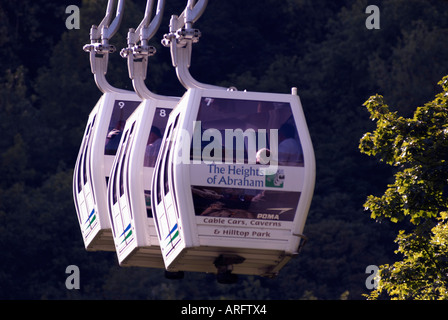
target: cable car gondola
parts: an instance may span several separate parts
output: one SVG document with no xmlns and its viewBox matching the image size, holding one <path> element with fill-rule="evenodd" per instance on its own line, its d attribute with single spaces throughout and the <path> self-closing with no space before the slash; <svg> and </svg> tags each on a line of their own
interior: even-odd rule
<svg viewBox="0 0 448 320">
<path fill-rule="evenodd" d="M 74 202 L 86 250 L 100 250 L 111 251 L 115 250 L 108 214 L 106 191 L 110 171 L 126 119 L 134 111 L 141 101 L 140 97 L 134 92 L 115 88 L 108 83 L 105 77 L 107 70 L 109 53 L 113 52 L 115 48 L 109 44 L 109 40 L 116 32 L 121 22 L 124 0 L 118 0 L 116 15 L 111 24 L 114 2 L 116 1 L 109 0 L 107 5 L 106 14 L 99 26 L 92 26 L 90 35 L 91 43 L 83 47 L 90 55 L 91 69 L 98 87 L 103 94 L 89 115 L 88 122 L 86 127 L 74 170 L 73 185 Z"/>
<path fill-rule="evenodd" d="M 164 268 L 163 260 L 154 224 L 151 206 L 151 180 L 161 141 L 170 112 L 180 99 L 176 97 L 170 97 L 154 94 L 146 87 L 144 82 L 147 71 L 148 57 L 155 53 L 155 48 L 147 45 L 149 41 L 160 26 L 165 0 L 159 0 L 154 19 L 150 19 L 154 1 L 148 0 L 144 18 L 136 30 L 130 29 L 128 36 L 128 47 L 121 51 L 122 56 L 128 59 L 129 76 L 132 80 L 135 90 L 143 100 L 136 110 L 127 120 L 111 172 L 111 178 L 108 187 L 108 195 L 109 215 L 119 263 L 123 266 L 134 266 Z"/>
<path fill-rule="evenodd" d="M 180 271 L 185 270 L 217 273 L 219 283 L 230 283 L 236 281 L 236 274 L 275 276 L 291 257 L 297 255 L 306 238 L 303 231 L 314 189 L 315 173 L 314 152 L 300 100 L 294 88 L 292 94 L 286 94 L 238 91 L 202 84 L 192 78 L 188 70 L 192 44 L 198 40 L 200 32 L 191 27 L 202 13 L 208 1 L 200 0 L 195 4 L 190 0 L 185 10 L 180 17 L 172 16 L 170 34 L 165 37 L 164 44 L 170 46 L 174 65 L 180 80 L 188 90 L 170 115 L 152 180 L 152 204 L 158 237 L 165 266 L 168 271 Z"/>
</svg>

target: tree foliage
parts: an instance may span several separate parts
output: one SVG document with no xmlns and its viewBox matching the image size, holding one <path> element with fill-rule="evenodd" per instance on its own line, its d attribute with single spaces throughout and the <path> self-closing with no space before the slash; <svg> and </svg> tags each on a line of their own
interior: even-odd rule
<svg viewBox="0 0 448 320">
<path fill-rule="evenodd" d="M 394 181 L 381 197 L 370 195 L 364 207 L 370 211 L 372 219 L 399 222 L 407 228 L 400 231 L 396 239 L 399 248 L 395 252 L 404 258 L 391 265 L 383 265 L 380 272 L 379 286 L 370 296 L 375 297 L 384 291 L 393 298 L 404 299 L 448 299 L 448 259 L 447 255 L 448 178 L 448 76 L 438 83 L 444 89 L 430 102 L 416 109 L 412 118 L 405 118 L 390 110 L 380 95 L 373 96 L 364 104 L 370 113 L 370 118 L 376 122 L 375 132 L 366 133 L 361 140 L 360 147 L 362 153 L 377 157 L 382 161 L 397 168 Z"/>
</svg>

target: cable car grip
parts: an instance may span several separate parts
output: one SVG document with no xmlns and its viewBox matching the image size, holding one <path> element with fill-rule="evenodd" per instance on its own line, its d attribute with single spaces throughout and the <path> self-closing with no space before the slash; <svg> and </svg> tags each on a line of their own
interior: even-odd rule
<svg viewBox="0 0 448 320">
<path fill-rule="evenodd" d="M 109 53 L 112 53 L 116 51 L 115 46 L 109 44 L 109 40 L 115 35 L 122 21 L 124 5 L 124 0 L 118 0 L 114 19 L 112 20 L 113 15 L 112 11 L 116 0 L 108 0 L 105 16 L 98 26 L 92 25 L 90 32 L 90 43 L 83 46 L 84 52 L 89 52 L 90 58 L 91 71 L 94 75 L 97 86 L 102 92 L 125 92 L 124 90 L 115 88 L 109 84 L 105 76 L 107 72 L 109 57 Z"/>
</svg>

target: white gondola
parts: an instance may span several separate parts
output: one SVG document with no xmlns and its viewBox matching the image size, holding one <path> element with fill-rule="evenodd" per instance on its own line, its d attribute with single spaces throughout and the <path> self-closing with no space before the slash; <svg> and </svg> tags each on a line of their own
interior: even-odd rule
<svg viewBox="0 0 448 320">
<path fill-rule="evenodd" d="M 133 114 L 127 120 L 112 169 L 108 192 L 109 215 L 119 263 L 123 266 L 134 266 L 164 268 L 163 260 L 152 215 L 151 202 L 151 180 L 161 141 L 170 112 L 179 101 L 179 97 L 169 97 L 153 94 L 145 85 L 144 81 L 147 73 L 148 57 L 155 53 L 155 49 L 147 44 L 160 26 L 165 0 L 159 0 L 155 16 L 150 23 L 154 0 L 148 0 L 145 12 L 145 17 L 136 30 L 130 29 L 128 36 L 128 47 L 122 50 L 121 54 L 128 59 L 129 76 L 132 80 L 136 92 L 142 98 L 142 102 Z"/>
<path fill-rule="evenodd" d="M 103 94 L 91 112 L 89 116 L 74 171 L 73 184 L 73 190 L 75 206 L 86 250 L 94 250 L 115 251 L 108 214 L 106 194 L 110 171 L 126 119 L 135 109 L 142 100 L 135 92 L 118 89 L 110 85 L 105 78 L 109 53 L 114 51 L 114 47 L 109 44 L 109 40 L 115 33 L 120 25 L 124 4 L 123 0 L 118 0 L 116 15 L 112 22 L 114 0 L 109 0 L 105 16 L 99 26 L 92 26 L 90 36 L 91 44 L 84 46 L 84 50 L 90 52 L 91 69 L 98 87 Z"/>
<path fill-rule="evenodd" d="M 305 240 L 303 231 L 314 189 L 315 173 L 315 158 L 311 140 L 300 101 L 294 89 L 292 94 L 281 94 L 234 91 L 199 83 L 192 78 L 188 70 L 192 43 L 196 41 L 200 33 L 192 28 L 192 23 L 202 14 L 207 1 L 201 0 L 193 7 L 194 1 L 189 1 L 186 9 L 180 17 L 172 16 L 170 34 L 165 37 L 165 45 L 170 45 L 174 65 L 180 80 L 188 90 L 175 109 L 171 112 L 152 180 L 152 203 L 156 225 L 165 266 L 168 271 L 186 270 L 204 272 L 217 272 L 218 281 L 224 283 L 234 282 L 237 274 L 275 276 L 291 257 L 297 255 Z"/>
</svg>

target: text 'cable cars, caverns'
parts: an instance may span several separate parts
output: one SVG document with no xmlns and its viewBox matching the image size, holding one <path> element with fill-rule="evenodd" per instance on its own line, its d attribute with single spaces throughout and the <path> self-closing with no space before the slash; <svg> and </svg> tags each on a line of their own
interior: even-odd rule
<svg viewBox="0 0 448 320">
<path fill-rule="evenodd" d="M 118 1 L 115 17 L 112 21 L 113 14 L 114 0 L 109 0 L 105 16 L 99 26 L 92 26 L 90 33 L 91 44 L 84 46 L 84 50 L 90 53 L 91 68 L 96 84 L 103 94 L 91 112 L 88 119 L 74 171 L 73 186 L 74 201 L 85 246 L 88 250 L 102 250 L 111 251 L 115 250 L 108 213 L 107 200 L 107 187 L 110 171 L 126 120 L 140 103 L 141 99 L 134 91 L 128 91 L 115 88 L 109 84 L 105 77 L 107 70 L 109 53 L 115 52 L 115 47 L 109 44 L 109 40 L 116 32 L 121 22 L 124 3 L 123 0 Z"/>
<path fill-rule="evenodd" d="M 314 152 L 300 101 L 294 88 L 292 94 L 265 93 L 230 90 L 197 82 L 189 72 L 192 44 L 197 42 L 201 33 L 192 26 L 204 11 L 207 0 L 189 1 L 185 10 L 179 17 L 171 16 L 170 33 L 164 37 L 163 44 L 170 47 L 174 66 L 181 83 L 186 87 L 187 91 L 170 114 L 153 175 L 151 200 L 156 229 L 165 266 L 168 271 L 182 271 L 217 272 L 219 282 L 230 283 L 236 281 L 236 274 L 275 276 L 291 257 L 297 255 L 306 238 L 302 235 L 313 193 L 315 177 L 315 165 Z"/>
</svg>

